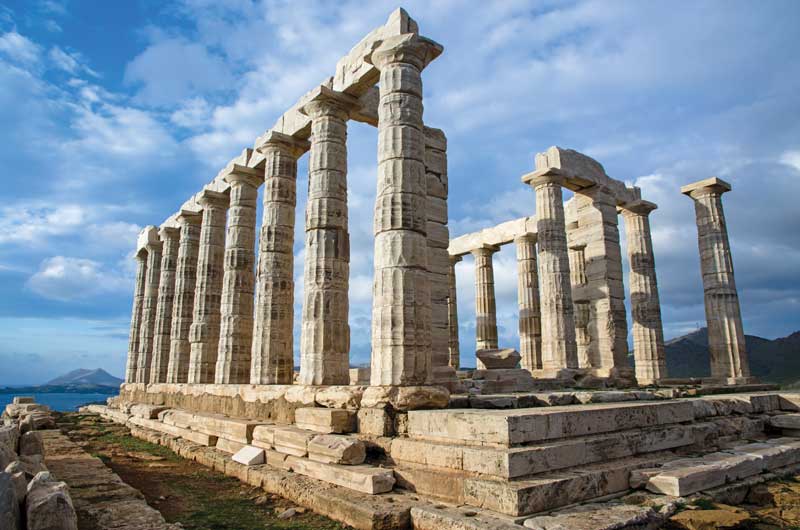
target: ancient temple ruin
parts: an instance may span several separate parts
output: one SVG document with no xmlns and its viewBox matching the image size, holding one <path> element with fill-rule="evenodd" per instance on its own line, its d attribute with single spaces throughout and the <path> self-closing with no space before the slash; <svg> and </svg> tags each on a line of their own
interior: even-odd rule
<svg viewBox="0 0 800 530">
<path fill-rule="evenodd" d="M 716 177 L 681 188 L 695 202 L 711 357 L 711 378 L 676 380 L 667 375 L 660 303 L 649 216 L 656 207 L 637 189 L 607 175 L 601 163 L 576 151 L 553 146 L 534 155 L 532 168 L 520 168 L 521 183 L 535 190 L 529 216 L 451 239 L 448 227 L 447 139 L 423 119 L 422 71 L 443 52 L 442 46 L 420 34 L 416 22 L 399 9 L 340 60 L 333 75 L 306 94 L 271 127 L 159 226 L 147 226 L 137 241 L 137 271 L 125 384 L 119 398 L 99 412 L 130 424 L 133 430 L 267 489 L 267 474 L 286 470 L 365 494 L 417 492 L 416 503 L 441 501 L 483 510 L 482 515 L 515 526 L 530 515 L 648 485 L 648 490 L 685 495 L 656 469 L 665 461 L 677 460 L 687 448 L 715 450 L 730 442 L 764 438 L 766 415 L 795 409 L 798 399 L 779 395 L 750 377 L 721 197 L 731 186 Z M 374 265 L 370 370 L 350 367 L 347 124 L 352 119 L 377 127 L 378 163 L 374 225 Z M 519 345 L 499 344 L 492 257 L 502 245 L 514 244 L 518 255 Z M 455 266 L 467 254 L 475 260 L 477 370 L 460 370 Z M 305 222 L 302 320 L 294 323 L 294 238 L 296 222 Z M 296 221 L 297 160 L 307 152 L 309 159 L 309 191 L 304 220 Z M 357 527 L 374 527 L 342 508 L 320 508 Z M 622 216 L 630 274 L 624 278 L 619 225 Z M 300 328 L 300 373 L 294 373 L 294 326 Z M 229 456 L 254 447 L 258 467 Z M 632 322 L 627 321 L 624 283 L 629 285 Z M 255 215 L 259 192 L 264 206 L 260 225 Z M 436 523 L 413 522 L 416 528 L 439 528 Z M 628 331 L 633 342 L 633 365 L 629 362 Z M 699 398 L 725 392 L 734 397 Z M 564 188 L 574 195 L 564 203 Z"/>
</svg>

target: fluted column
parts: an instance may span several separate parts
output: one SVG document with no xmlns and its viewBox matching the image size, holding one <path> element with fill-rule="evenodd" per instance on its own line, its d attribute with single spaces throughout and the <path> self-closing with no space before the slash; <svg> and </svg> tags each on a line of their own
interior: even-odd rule
<svg viewBox="0 0 800 530">
<path fill-rule="evenodd" d="M 142 316 L 140 328 L 140 337 L 139 352 L 137 360 L 137 383 L 150 383 L 150 371 L 154 342 L 155 324 L 160 277 L 160 272 L 162 253 L 162 244 L 154 233 L 153 238 L 146 244 L 147 256 L 147 271 L 145 283 L 145 289 L 142 307 Z"/>
<path fill-rule="evenodd" d="M 180 228 L 180 239 L 176 270 L 175 295 L 173 306 L 169 361 L 167 371 L 167 383 L 187 383 L 191 349 L 189 334 L 193 318 L 193 312 L 202 214 L 183 210 L 177 218 Z"/>
<path fill-rule="evenodd" d="M 380 89 L 378 139 L 378 179 L 374 226 L 375 240 L 372 330 L 371 385 L 420 385 L 429 380 L 431 372 L 431 295 L 427 263 L 427 197 L 424 152 L 421 69 L 441 51 L 441 46 L 414 33 L 387 38 L 371 55 L 370 61 L 380 70 Z"/>
<path fill-rule="evenodd" d="M 540 297 L 539 290 L 535 234 L 528 234 L 515 239 L 517 255 L 518 279 L 519 336 L 520 340 L 521 367 L 530 371 L 542 369 Z"/>
<path fill-rule="evenodd" d="M 125 383 L 133 383 L 137 381 L 138 358 L 140 339 L 140 334 L 142 311 L 146 280 L 147 258 L 146 251 L 139 251 L 135 257 L 137 263 L 135 285 L 133 299 L 127 361 L 126 364 Z"/>
<path fill-rule="evenodd" d="M 460 368 L 460 352 L 457 303 L 457 286 L 455 268 L 456 263 L 462 261 L 462 256 L 450 256 L 448 278 L 449 286 L 448 305 L 449 353 L 449 365 L 456 370 Z"/>
<path fill-rule="evenodd" d="M 225 247 L 220 333 L 215 375 L 215 384 L 244 384 L 250 382 L 251 355 L 254 312 L 256 212 L 258 188 L 263 180 L 260 171 L 233 163 L 224 179 L 230 184 L 228 218 Z"/>
<path fill-rule="evenodd" d="M 158 231 L 162 244 L 162 257 L 155 325 L 155 331 L 150 371 L 149 384 L 166 383 L 167 370 L 169 358 L 171 325 L 175 290 L 176 269 L 179 246 L 180 229 L 173 227 L 163 227 Z"/>
<path fill-rule="evenodd" d="M 534 174 L 523 177 L 524 182 L 533 186 L 536 194 L 536 205 L 541 304 L 542 359 L 543 369 L 556 373 L 563 369 L 576 369 L 578 365 L 573 306 L 570 281 L 570 274 L 562 192 L 563 177 L 551 174 L 538 175 Z"/>
<path fill-rule="evenodd" d="M 348 110 L 356 105 L 355 99 L 322 87 L 312 100 L 300 109 L 312 119 L 312 127 L 309 167 L 309 193 L 306 211 L 306 237 L 299 382 L 308 385 L 349 385 L 349 350 L 350 346 L 349 313 L 349 263 L 350 257 L 347 202 L 347 128 Z"/>
<path fill-rule="evenodd" d="M 741 312 L 735 280 L 730 246 L 721 198 L 722 194 L 732 189 L 729 183 L 715 177 L 682 187 L 681 191 L 694 199 L 705 303 L 705 308 L 708 330 L 712 378 L 723 379 L 732 382 L 749 378 L 750 372 L 741 316 Z"/>
<path fill-rule="evenodd" d="M 476 309 L 476 349 L 478 350 L 498 348 L 498 338 L 496 318 L 496 301 L 494 285 L 493 262 L 492 258 L 493 254 L 499 251 L 499 247 L 486 245 L 471 252 L 474 258 L 475 268 L 475 285 L 476 295 L 475 299 Z M 482 368 L 482 363 L 478 359 L 478 367 Z"/>
<path fill-rule="evenodd" d="M 193 319 L 189 336 L 191 348 L 188 378 L 188 383 L 201 384 L 213 383 L 218 351 L 220 333 L 221 297 L 224 264 L 226 215 L 229 202 L 229 195 L 204 189 L 197 201 L 203 210 L 198 257 L 195 296 L 193 307 Z"/>
<path fill-rule="evenodd" d="M 293 379 L 294 258 L 293 252 L 295 221 L 297 160 L 309 147 L 307 142 L 271 130 L 257 150 L 265 156 L 263 204 L 256 283 L 255 314 L 251 360 L 250 383 L 255 384 L 291 384 Z"/>
<path fill-rule="evenodd" d="M 627 243 L 627 250 L 630 268 L 629 279 L 635 371 L 637 381 L 641 384 L 651 384 L 666 377 L 666 368 L 663 329 L 649 219 L 649 215 L 657 206 L 652 203 L 641 199 L 633 203 L 626 204 L 621 211 L 625 220 L 625 228 Z"/>
</svg>

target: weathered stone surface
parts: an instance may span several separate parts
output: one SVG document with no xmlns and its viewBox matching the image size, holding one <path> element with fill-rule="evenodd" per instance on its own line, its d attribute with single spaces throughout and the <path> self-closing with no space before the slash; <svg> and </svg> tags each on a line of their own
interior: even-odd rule
<svg viewBox="0 0 800 530">
<path fill-rule="evenodd" d="M 519 530 L 520 527 L 506 520 L 495 517 L 487 513 L 477 512 L 470 508 L 464 508 L 460 510 L 453 508 L 448 508 L 442 505 L 428 506 L 414 506 L 410 511 L 414 530 Z"/>
<path fill-rule="evenodd" d="M 154 337 L 161 264 L 162 258 L 162 244 L 157 235 L 146 245 L 147 257 L 146 275 L 141 312 L 141 322 L 139 334 L 139 347 L 137 358 L 136 378 L 135 383 L 149 383 Z"/>
<path fill-rule="evenodd" d="M 398 410 L 410 410 L 444 408 L 449 405 L 449 393 L 444 387 L 426 386 L 409 386 L 405 387 L 389 386 L 371 386 L 366 388 L 362 397 L 361 406 L 367 408 L 382 408 L 390 406 Z"/>
<path fill-rule="evenodd" d="M 0 446 L 4 446 L 13 452 L 17 451 L 19 436 L 20 436 L 19 427 L 16 425 L 0 425 Z"/>
<path fill-rule="evenodd" d="M 245 443 L 238 441 L 220 437 L 215 444 L 215 448 L 226 453 L 230 454 L 234 454 L 238 452 L 247 446 Z"/>
<path fill-rule="evenodd" d="M 34 404 L 36 399 L 32 396 L 14 396 L 12 400 L 12 403 L 16 405 L 19 404 Z"/>
<path fill-rule="evenodd" d="M 0 528 L 11 530 L 22 530 L 22 521 L 20 511 L 20 499 L 17 495 L 17 491 L 15 487 L 10 474 L 5 472 L 0 471 Z"/>
<path fill-rule="evenodd" d="M 349 371 L 350 385 L 364 386 L 369 385 L 370 381 L 370 368 L 351 368 Z"/>
<path fill-rule="evenodd" d="M 140 337 L 142 310 L 147 276 L 147 255 L 145 251 L 138 251 L 135 257 L 137 263 L 136 270 L 135 288 L 133 296 L 133 304 L 128 349 L 128 355 L 126 363 L 125 382 L 130 383 L 136 382 L 138 377 L 138 358 L 140 342 Z"/>
<path fill-rule="evenodd" d="M 392 419 L 388 412 L 383 408 L 362 408 L 358 410 L 357 417 L 358 433 L 367 434 L 377 436 L 390 436 L 394 434 L 394 428 Z"/>
<path fill-rule="evenodd" d="M 277 427 L 273 429 L 273 445 L 275 450 L 286 454 L 301 457 L 306 456 L 308 451 L 307 446 L 308 442 L 319 433 L 289 426 Z"/>
<path fill-rule="evenodd" d="M 232 456 L 233 461 L 240 463 L 247 466 L 263 464 L 265 463 L 265 453 L 263 448 L 251 446 L 245 446 Z"/>
<path fill-rule="evenodd" d="M 77 530 L 77 517 L 65 482 L 59 482 L 52 478 L 49 472 L 41 472 L 34 477 L 28 486 L 28 491 L 26 499 L 26 517 L 28 530 Z"/>
<path fill-rule="evenodd" d="M 257 425 L 252 432 L 252 444 L 258 447 L 266 449 L 271 449 L 274 444 L 274 431 L 277 427 L 273 425 Z"/>
<path fill-rule="evenodd" d="M 393 488 L 395 481 L 392 470 L 377 468 L 366 465 L 349 465 L 345 466 L 318 462 L 303 458 L 289 457 L 291 467 L 294 472 L 333 484 L 371 495 L 389 492 Z"/>
<path fill-rule="evenodd" d="M 127 421 L 131 424 L 150 429 L 170 435 L 180 437 L 191 442 L 205 446 L 215 446 L 218 438 L 218 436 L 192 430 L 188 428 L 181 427 L 165 422 L 136 417 L 132 417 Z"/>
<path fill-rule="evenodd" d="M 518 237 L 514 240 L 517 251 L 519 326 L 521 365 L 525 370 L 543 369 L 541 350 L 541 315 L 536 243 L 536 234 L 525 234 Z"/>
<path fill-rule="evenodd" d="M 652 507 L 619 503 L 605 503 L 603 504 L 587 504 L 560 511 L 550 515 L 533 517 L 524 521 L 524 527 L 536 530 L 616 530 L 628 528 L 656 528 L 663 522 L 662 518 Z"/>
<path fill-rule="evenodd" d="M 716 504 L 714 509 L 686 510 L 676 514 L 670 518 L 670 522 L 678 528 L 682 528 L 690 530 L 699 530 L 712 529 L 719 530 L 741 528 L 752 518 L 748 511 L 730 506 Z"/>
<path fill-rule="evenodd" d="M 507 348 L 502 349 L 485 349 L 476 351 L 476 356 L 481 362 L 485 368 L 490 370 L 495 369 L 512 369 L 517 367 L 520 361 L 521 357 L 520 353 L 513 349 Z"/>
<path fill-rule="evenodd" d="M 800 414 L 784 414 L 771 417 L 769 421 L 770 425 L 777 428 L 786 429 L 800 429 Z"/>
<path fill-rule="evenodd" d="M 148 383 L 166 383 L 170 351 L 170 342 L 174 299 L 175 297 L 176 273 L 179 245 L 180 229 L 173 227 L 162 227 L 159 231 L 159 236 L 162 243 L 162 257 L 160 267 L 160 275 L 155 318 L 151 365 Z"/>
<path fill-rule="evenodd" d="M 318 389 L 315 395 L 315 400 L 318 405 L 329 408 L 346 409 L 359 409 L 364 388 L 360 386 L 328 386 Z"/>
<path fill-rule="evenodd" d="M 475 285 L 476 295 L 475 299 L 476 309 L 476 348 L 479 352 L 483 350 L 496 350 L 498 346 L 498 341 L 496 315 L 496 302 L 494 284 L 493 262 L 492 257 L 494 253 L 498 251 L 499 247 L 483 246 L 472 251 L 475 268 Z M 486 368 L 478 355 L 477 368 Z"/>
<path fill-rule="evenodd" d="M 19 440 L 19 456 L 44 455 L 44 448 L 41 433 L 36 431 L 31 431 L 22 435 Z"/>
<path fill-rule="evenodd" d="M 686 459 L 670 462 L 664 466 L 665 470 L 650 477 L 645 487 L 651 492 L 675 496 L 683 496 L 722 485 L 728 482 L 760 473 L 764 468 L 763 456 L 756 453 L 745 454 L 713 453 L 696 459 Z"/>
<path fill-rule="evenodd" d="M 158 418 L 160 413 L 168 409 L 168 407 L 154 405 L 144 404 L 137 404 L 132 406 L 130 410 L 130 414 L 137 417 L 148 419 L 154 419 Z"/>
<path fill-rule="evenodd" d="M 297 427 L 322 433 L 347 433 L 356 431 L 356 412 L 351 410 L 339 409 L 317 408 L 300 408 L 295 411 L 295 422 Z"/>
<path fill-rule="evenodd" d="M 363 442 L 355 438 L 343 436 L 331 435 L 318 435 L 311 439 L 307 444 L 308 458 L 315 461 L 326 463 L 349 465 L 353 465 L 362 464 L 366 457 L 366 450 Z"/>
<path fill-rule="evenodd" d="M 18 458 L 16 452 L 4 445 L 0 445 L 0 470 L 4 469 Z"/>
</svg>

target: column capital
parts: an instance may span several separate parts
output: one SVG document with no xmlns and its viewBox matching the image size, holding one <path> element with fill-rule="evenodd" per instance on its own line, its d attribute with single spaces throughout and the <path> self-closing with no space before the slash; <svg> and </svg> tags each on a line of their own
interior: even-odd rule
<svg viewBox="0 0 800 530">
<path fill-rule="evenodd" d="M 555 168 L 543 168 L 526 174 L 521 177 L 522 182 L 536 188 L 548 184 L 555 183 L 564 188 L 568 177 L 563 171 Z"/>
<path fill-rule="evenodd" d="M 220 208 L 227 209 L 229 205 L 229 195 L 225 193 L 205 189 L 198 194 L 197 201 L 204 209 L 209 208 Z"/>
<path fill-rule="evenodd" d="M 538 239 L 538 234 L 534 233 L 525 233 L 518 236 L 514 238 L 514 243 L 518 245 L 521 244 L 531 243 L 535 244 Z"/>
<path fill-rule="evenodd" d="M 454 265 L 459 262 L 463 261 L 463 255 L 450 255 L 449 258 L 451 264 Z"/>
<path fill-rule="evenodd" d="M 145 248 L 141 248 L 135 253 L 134 258 L 140 265 L 146 263 L 147 259 L 147 252 Z"/>
<path fill-rule="evenodd" d="M 161 240 L 156 240 L 158 241 L 150 241 L 146 244 L 145 248 L 148 252 L 149 253 L 155 251 L 156 251 L 160 252 L 162 248 L 163 244 Z"/>
<path fill-rule="evenodd" d="M 500 250 L 500 246 L 484 244 L 470 251 L 473 256 L 490 256 Z"/>
<path fill-rule="evenodd" d="M 264 176 L 263 171 L 233 163 L 226 167 L 226 173 L 223 177 L 224 181 L 230 184 L 241 183 L 252 187 L 257 188 L 264 182 Z"/>
<path fill-rule="evenodd" d="M 175 220 L 181 225 L 189 224 L 192 225 L 200 225 L 202 221 L 202 212 L 198 212 L 187 210 L 181 209 Z"/>
<path fill-rule="evenodd" d="M 256 148 L 259 153 L 266 154 L 270 151 L 278 151 L 297 159 L 310 149 L 310 142 L 282 133 L 276 131 L 270 130 L 263 136 L 259 138 L 260 142 Z"/>
<path fill-rule="evenodd" d="M 164 226 L 159 229 L 158 235 L 162 242 L 166 242 L 167 239 L 171 239 L 176 240 L 180 237 L 180 228 L 176 227 L 168 226 Z"/>
<path fill-rule="evenodd" d="M 373 64 L 376 68 L 381 69 L 391 63 L 405 63 L 414 65 L 421 70 L 443 52 L 443 46 L 430 39 L 411 33 L 407 33 L 386 38 L 378 48 L 373 51 L 371 55 L 365 58 L 366 62 Z"/>
<path fill-rule="evenodd" d="M 653 210 L 657 209 L 657 205 L 649 201 L 639 199 L 622 205 L 619 209 L 623 215 L 631 215 L 648 216 Z"/>
<path fill-rule="evenodd" d="M 308 99 L 298 110 L 303 114 L 313 119 L 322 116 L 329 115 L 333 115 L 343 120 L 349 119 L 350 112 L 360 106 L 358 99 L 345 93 L 335 91 L 321 84 L 309 94 Z"/>
<path fill-rule="evenodd" d="M 729 183 L 717 177 L 713 177 L 695 182 L 681 187 L 681 193 L 689 196 L 695 198 L 707 195 L 712 195 L 719 196 L 726 192 L 730 191 L 732 187 Z"/>
</svg>

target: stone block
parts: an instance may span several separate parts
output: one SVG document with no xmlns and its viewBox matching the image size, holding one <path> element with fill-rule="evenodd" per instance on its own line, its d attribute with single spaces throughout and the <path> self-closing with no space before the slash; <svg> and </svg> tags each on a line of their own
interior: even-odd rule
<svg viewBox="0 0 800 530">
<path fill-rule="evenodd" d="M 328 464 L 290 456 L 288 459 L 294 472 L 346 488 L 372 495 L 389 492 L 394 487 L 395 479 L 392 470 L 373 467 L 367 465 L 345 466 L 333 464 Z"/>
<path fill-rule="evenodd" d="M 232 440 L 225 438 L 218 438 L 215 447 L 219 450 L 230 454 L 234 454 L 238 452 L 248 445 L 238 441 Z"/>
<path fill-rule="evenodd" d="M 6 467 L 17 459 L 17 453 L 4 445 L 0 445 L 0 470 L 6 469 Z"/>
<path fill-rule="evenodd" d="M 247 466 L 257 465 L 265 463 L 265 453 L 262 448 L 251 446 L 245 446 L 233 455 L 232 460 Z"/>
<path fill-rule="evenodd" d="M 299 457 L 303 457 L 307 455 L 307 446 L 309 441 L 319 433 L 290 426 L 285 427 L 276 427 L 274 431 L 273 446 L 276 451 L 290 455 Z"/>
<path fill-rule="evenodd" d="M 295 422 L 298 428 L 310 430 L 325 434 L 334 433 L 347 433 L 356 431 L 356 412 L 352 410 L 340 409 L 316 408 L 300 408 L 295 411 Z"/>
<path fill-rule="evenodd" d="M 357 414 L 357 424 L 359 433 L 377 436 L 392 436 L 394 433 L 394 427 L 392 419 L 389 413 L 384 408 L 360 408 Z"/>
<path fill-rule="evenodd" d="M 34 404 L 36 399 L 32 396 L 14 396 L 12 402 L 12 403 L 16 405 L 21 404 Z"/>
<path fill-rule="evenodd" d="M 227 439 L 237 441 L 241 444 L 245 445 L 252 441 L 252 433 L 254 428 L 262 423 L 257 421 L 233 418 L 222 415 L 212 414 L 195 414 L 191 425 L 191 429 L 197 431 Z"/>
<path fill-rule="evenodd" d="M 328 434 L 324 434 L 316 436 L 309 441 L 307 447 L 309 459 L 319 462 L 346 465 L 353 465 L 362 464 L 366 457 L 366 450 L 364 442 L 352 437 Z"/>
<path fill-rule="evenodd" d="M 359 386 L 329 386 L 321 388 L 316 392 L 315 397 L 316 403 L 322 407 L 340 409 L 359 409 L 363 392 L 363 387 Z"/>
<path fill-rule="evenodd" d="M 130 424 L 154 430 L 172 436 L 176 436 L 200 445 L 211 447 L 215 446 L 218 438 L 217 436 L 211 435 L 172 425 L 155 420 L 151 420 L 143 418 L 133 417 L 129 421 Z"/>
<path fill-rule="evenodd" d="M 769 424 L 774 427 L 782 429 L 800 429 L 800 414 L 783 414 L 779 415 L 773 416 L 769 419 Z"/>
<path fill-rule="evenodd" d="M 37 474 L 28 486 L 28 491 L 26 499 L 26 517 L 28 530 L 78 530 L 77 517 L 65 483 L 56 481 L 51 477 L 49 472 L 42 472 Z"/>
<path fill-rule="evenodd" d="M 490 370 L 495 369 L 510 369 L 517 368 L 521 358 L 520 353 L 513 349 L 507 348 L 501 349 L 485 349 L 476 351 L 476 357 L 484 364 L 485 368 Z"/>
<path fill-rule="evenodd" d="M 350 385 L 365 386 L 369 385 L 371 372 L 370 368 L 350 368 L 349 371 Z"/>
<path fill-rule="evenodd" d="M 274 444 L 274 430 L 278 427 L 274 425 L 259 425 L 254 428 L 252 435 L 252 439 L 251 443 L 257 447 L 265 449 L 271 449 Z"/>
<path fill-rule="evenodd" d="M 800 440 L 792 440 L 786 441 L 775 443 L 753 443 L 733 447 L 730 452 L 734 454 L 741 454 L 754 455 L 761 458 L 763 462 L 764 469 L 771 470 L 794 464 L 800 462 Z"/>
<path fill-rule="evenodd" d="M 659 528 L 663 522 L 663 517 L 650 506 L 613 502 L 607 503 L 587 504 L 562 510 L 548 515 L 541 515 L 525 520 L 524 525 L 528 529 L 539 530 L 615 530 L 629 528 Z"/>
<path fill-rule="evenodd" d="M 44 446 L 41 433 L 36 431 L 31 431 L 21 435 L 19 442 L 19 456 L 40 455 L 44 455 Z"/>
<path fill-rule="evenodd" d="M 0 446 L 4 446 L 12 452 L 17 452 L 20 433 L 18 425 L 0 425 Z"/>
<path fill-rule="evenodd" d="M 290 455 L 273 450 L 265 450 L 266 463 L 271 466 L 288 471 L 291 470 L 290 461 L 289 463 L 288 459 Z"/>
<path fill-rule="evenodd" d="M 168 409 L 159 413 L 159 419 L 166 424 L 172 425 L 183 428 L 190 428 L 194 421 L 194 414 L 190 412 L 173 409 Z"/>
<path fill-rule="evenodd" d="M 136 404 L 131 407 L 130 414 L 137 417 L 148 419 L 157 419 L 160 413 L 168 409 L 170 407 L 146 404 Z"/>
<path fill-rule="evenodd" d="M 683 496 L 720 486 L 726 483 L 760 473 L 764 468 L 764 459 L 762 455 L 756 454 L 746 454 L 712 453 L 696 459 L 685 459 L 672 462 L 665 466 L 665 470 L 649 478 L 646 487 L 651 492 L 675 496 Z"/>
</svg>

